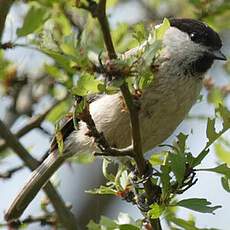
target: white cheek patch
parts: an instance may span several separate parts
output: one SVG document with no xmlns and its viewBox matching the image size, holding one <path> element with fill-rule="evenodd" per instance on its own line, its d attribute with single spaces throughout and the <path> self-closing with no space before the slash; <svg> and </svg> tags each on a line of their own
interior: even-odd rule
<svg viewBox="0 0 230 230">
<path fill-rule="evenodd" d="M 166 32 L 164 36 L 163 43 L 170 55 L 170 56 L 175 57 L 179 60 L 186 60 L 190 62 L 197 59 L 206 49 L 205 47 L 192 41 L 187 33 L 183 32 L 175 27 L 170 27 Z"/>
</svg>

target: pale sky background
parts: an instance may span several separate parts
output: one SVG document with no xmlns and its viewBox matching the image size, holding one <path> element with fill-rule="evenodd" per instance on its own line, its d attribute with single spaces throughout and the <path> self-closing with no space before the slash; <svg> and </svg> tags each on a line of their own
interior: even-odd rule
<svg viewBox="0 0 230 230">
<path fill-rule="evenodd" d="M 202 214 L 184 209 L 180 209 L 177 216 L 187 218 L 191 212 L 197 220 L 197 226 L 202 227 L 217 228 L 223 230 L 228 230 L 230 225 L 229 211 L 230 203 L 230 197 L 228 193 L 222 189 L 220 182 L 220 175 L 203 172 L 197 174 L 199 179 L 196 185 L 182 195 L 178 196 L 178 199 L 191 198 L 205 198 L 214 205 L 222 205 L 223 208 L 216 210 L 216 215 L 206 214 Z M 82 205 L 92 195 L 84 194 L 85 190 L 99 186 L 98 182 L 101 175 L 101 165 L 99 161 L 91 165 L 74 165 L 70 167 L 66 164 L 57 172 L 61 183 L 59 190 L 65 200 L 71 203 L 79 203 L 74 209 L 78 213 Z M 3 222 L 3 213 L 24 183 L 30 172 L 25 169 L 14 175 L 12 179 L 8 180 L 0 180 L 0 222 Z M 44 62 L 45 56 L 31 50 L 21 48 L 17 48 L 6 52 L 7 57 L 14 61 L 19 67 L 20 71 L 33 71 Z M 193 134 L 189 136 L 188 145 L 191 147 L 192 153 L 198 153 L 206 143 L 205 132 L 206 122 L 189 120 L 182 123 L 173 136 L 182 130 L 186 133 L 190 133 L 192 128 Z M 35 130 L 21 139 L 22 143 L 32 151 L 33 155 L 38 156 L 42 154 L 47 150 L 50 140 L 39 131 Z M 130 6 L 115 9 L 112 13 L 111 23 L 114 27 L 118 21 L 125 22 L 123 21 L 133 22 L 142 15 L 135 3 Z M 3 42 L 15 38 L 14 32 L 21 22 L 20 18 L 26 11 L 25 6 L 16 6 L 12 8 L 7 20 L 6 29 Z M 137 208 L 132 206 L 116 198 L 107 209 L 106 213 L 100 214 L 116 218 L 120 212 L 127 212 L 134 218 L 142 217 Z M 221 67 L 223 64 L 217 61 L 209 73 L 221 86 L 229 78 Z M 203 114 L 214 115 L 214 108 L 203 101 L 193 107 L 191 114 Z M 25 217 L 30 214 L 38 214 L 40 210 L 39 207 L 39 201 L 43 195 L 41 191 L 23 215 Z M 11 165 L 21 164 L 17 157 L 12 155 L 1 163 L 0 167 L 2 172 Z M 218 160 L 212 151 L 204 162 L 203 167 L 214 167 Z M 230 42 L 229 37 L 230 33 L 225 33 L 224 37 L 224 51 L 226 55 L 230 56 Z M 1 97 L 0 104 L 0 119 L 4 118 L 4 111 L 9 102 L 5 99 Z M 26 122 L 26 118 L 17 122 L 14 127 L 14 130 L 21 126 L 23 122 Z M 42 228 L 37 225 L 30 225 L 28 229 L 38 230 Z M 97 203 L 103 202 L 103 198 Z M 82 175 L 84 175 L 84 179 L 82 181 Z M 41 229 L 50 229 L 47 227 Z M 48 103 L 44 102 L 44 106 Z M 229 136 L 229 132 L 225 135 Z M 129 14 L 126 13 L 129 9 Z M 202 91 L 203 95 L 206 92 Z"/>
</svg>

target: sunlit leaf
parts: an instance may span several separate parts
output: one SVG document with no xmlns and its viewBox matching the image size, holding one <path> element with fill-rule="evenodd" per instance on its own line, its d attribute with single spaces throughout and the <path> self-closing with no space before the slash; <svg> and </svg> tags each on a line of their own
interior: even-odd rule
<svg viewBox="0 0 230 230">
<path fill-rule="evenodd" d="M 163 23 L 158 26 L 156 26 L 154 33 L 155 39 L 158 40 L 162 40 L 165 33 L 168 29 L 170 27 L 170 23 L 168 19 L 166 18 L 164 18 Z"/>
<path fill-rule="evenodd" d="M 217 143 L 215 146 L 215 152 L 219 159 L 224 162 L 228 164 L 229 166 L 230 164 L 230 151 L 225 148 L 221 143 Z"/>
<path fill-rule="evenodd" d="M 160 206 L 156 203 L 155 203 L 151 205 L 150 206 L 150 210 L 148 212 L 148 216 L 152 219 L 156 219 L 160 217 L 164 210 L 164 208 Z"/>
<path fill-rule="evenodd" d="M 70 107 L 70 101 L 66 100 L 62 102 L 53 108 L 51 112 L 47 115 L 46 120 L 50 121 L 50 122 L 54 123 L 58 121 L 69 111 Z"/>
<path fill-rule="evenodd" d="M 77 85 L 73 87 L 71 91 L 72 93 L 72 94 L 80 96 L 85 96 L 90 93 L 96 93 L 100 92 L 98 88 L 99 83 L 100 84 L 104 84 L 99 80 L 95 79 L 95 77 L 94 76 L 90 74 L 85 72 L 86 73 L 82 73 L 79 80 L 78 79 Z"/>
<path fill-rule="evenodd" d="M 78 156 L 74 157 L 74 161 L 75 163 L 84 164 L 91 164 L 93 161 L 94 163 L 95 157 L 92 153 L 81 153 L 83 154 L 78 154 L 76 155 Z"/>
</svg>

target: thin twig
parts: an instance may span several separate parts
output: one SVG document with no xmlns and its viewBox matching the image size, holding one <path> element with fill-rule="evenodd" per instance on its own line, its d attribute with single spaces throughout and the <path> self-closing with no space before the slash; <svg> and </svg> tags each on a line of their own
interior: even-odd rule
<svg viewBox="0 0 230 230">
<path fill-rule="evenodd" d="M 47 183 L 43 188 L 54 208 L 57 214 L 60 221 L 66 229 L 71 230 L 76 230 L 76 221 L 73 214 L 72 213 L 66 206 L 64 202 L 51 183 L 52 182 L 47 182 Z M 5 139 L 7 146 L 11 148 L 25 164 L 26 166 L 32 170 L 34 170 L 41 164 L 35 159 L 34 159 L 24 147 L 11 132 L 0 119 L 0 135 Z M 12 217 L 6 214 L 5 219 L 8 220 Z M 14 211 L 17 212 L 17 210 Z"/>
<path fill-rule="evenodd" d="M 14 174 L 19 171 L 25 167 L 24 163 L 23 165 L 17 166 L 7 170 L 7 171 L 0 173 L 0 178 L 3 179 L 8 179 L 12 177 L 13 175 Z"/>
<path fill-rule="evenodd" d="M 103 133 L 98 131 L 96 127 L 95 123 L 90 113 L 88 106 L 86 106 L 86 107 L 82 113 L 78 114 L 78 118 L 84 122 L 85 122 L 89 131 L 86 135 L 94 137 L 95 141 L 96 142 L 98 147 L 101 151 L 102 152 L 97 152 L 93 153 L 96 155 L 105 156 L 127 156 L 134 157 L 133 148 L 134 147 L 130 146 L 126 148 L 121 149 L 113 148 L 110 146 Z"/>
<path fill-rule="evenodd" d="M 41 124 L 49 113 L 53 110 L 52 109 L 62 102 L 66 99 L 66 97 L 62 99 L 57 101 L 42 113 L 43 114 L 33 116 L 28 122 L 28 123 L 19 130 L 14 134 L 17 138 L 19 138 L 23 136 L 28 133 L 35 128 L 39 128 Z M 1 139 L 0 142 L 0 152 L 4 150 L 7 147 L 6 142 L 5 140 Z"/>
<path fill-rule="evenodd" d="M 55 215 L 49 214 L 44 214 L 46 215 L 36 216 L 29 216 L 24 219 L 20 221 L 18 220 L 5 223 L 1 223 L 0 226 L 1 227 L 10 227 L 10 229 L 17 229 L 23 225 L 23 224 L 27 224 L 40 223 L 41 226 L 48 225 L 54 226 L 57 225 L 57 220 Z"/>
</svg>

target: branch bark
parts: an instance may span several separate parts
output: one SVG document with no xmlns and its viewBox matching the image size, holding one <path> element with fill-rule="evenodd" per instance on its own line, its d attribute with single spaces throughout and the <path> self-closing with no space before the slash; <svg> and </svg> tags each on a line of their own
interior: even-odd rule
<svg viewBox="0 0 230 230">
<path fill-rule="evenodd" d="M 43 188 L 54 208 L 57 214 L 60 221 L 66 229 L 71 230 L 76 230 L 77 226 L 75 218 L 71 211 L 67 208 L 64 202 L 51 183 L 52 182 L 47 182 L 47 183 Z M 11 132 L 4 124 L 0 119 L 0 131 L 2 138 L 4 138 L 6 142 L 7 146 L 14 150 L 20 159 L 24 162 L 26 166 L 32 170 L 34 170 L 41 164 L 35 159 L 34 159 L 24 147 Z M 5 216 L 6 221 L 9 217 Z"/>
<path fill-rule="evenodd" d="M 33 116 L 28 122 L 27 124 L 17 131 L 14 135 L 18 138 L 22 137 L 23 136 L 35 128 L 38 128 L 44 120 L 49 113 L 50 113 L 53 108 L 62 102 L 66 99 L 66 97 L 61 100 L 57 101 L 42 113 L 43 114 Z M 6 141 L 3 139 L 1 139 L 0 142 L 0 152 L 4 150 L 7 146 Z"/>
<path fill-rule="evenodd" d="M 139 110 L 133 101 L 133 98 L 129 90 L 127 83 L 125 82 L 120 88 L 130 114 L 131 127 L 132 133 L 132 140 L 134 156 L 135 161 L 138 169 L 139 175 L 141 177 L 146 174 L 147 168 L 148 170 L 148 165 L 145 160 L 143 156 L 141 136 L 139 116 Z M 92 16 L 97 18 L 99 22 L 103 35 L 104 40 L 108 55 L 111 60 L 117 58 L 110 31 L 109 24 L 106 14 L 106 0 L 100 0 L 98 4 L 89 0 L 89 8 L 83 7 L 91 12 Z M 160 187 L 155 185 L 151 182 L 151 178 L 148 178 L 144 184 L 144 188 L 147 196 L 148 202 L 150 204 L 157 200 L 161 191 L 160 192 Z M 161 225 L 159 219 L 150 219 L 151 224 L 154 230 L 161 230 Z M 91 3 L 93 7 L 90 7 Z"/>
</svg>

